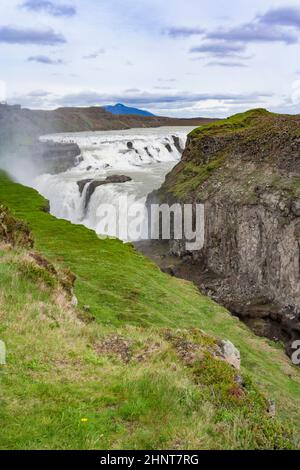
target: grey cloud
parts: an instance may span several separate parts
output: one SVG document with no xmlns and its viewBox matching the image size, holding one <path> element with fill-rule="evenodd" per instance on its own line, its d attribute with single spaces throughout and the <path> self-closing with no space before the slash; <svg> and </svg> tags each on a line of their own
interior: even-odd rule
<svg viewBox="0 0 300 470">
<path fill-rule="evenodd" d="M 199 102 L 204 102 L 210 100 L 220 100 L 229 103 L 246 103 L 259 101 L 263 98 L 273 96 L 268 93 L 234 94 L 221 93 L 217 94 L 210 93 L 206 94 L 194 94 L 186 92 L 171 93 L 167 94 L 144 92 L 126 94 L 126 102 L 128 105 L 151 106 L 153 107 L 161 105 L 173 105 L 177 104 L 179 106 L 185 105 L 190 106 Z M 103 94 L 95 92 L 81 92 L 83 93 L 66 95 L 58 99 L 58 104 L 62 106 L 89 106 L 97 104 L 102 104 L 104 105 L 110 102 L 122 102 L 124 99 L 124 95 L 119 94 L 113 95 Z"/>
<path fill-rule="evenodd" d="M 132 89 L 128 89 L 124 90 L 124 93 L 137 93 L 141 92 L 141 90 L 137 88 L 130 88 Z"/>
<path fill-rule="evenodd" d="M 35 44 L 39 45 L 52 46 L 60 44 L 66 43 L 65 39 L 62 35 L 55 32 L 51 29 L 40 30 L 16 27 L 6 26 L 0 26 L 0 43 L 17 44 Z"/>
<path fill-rule="evenodd" d="M 104 48 L 102 48 L 90 54 L 88 54 L 84 56 L 83 55 L 83 59 L 87 60 L 90 59 L 95 59 L 99 57 L 99 55 L 104 54 L 106 52 Z"/>
<path fill-rule="evenodd" d="M 173 83 L 177 81 L 175 78 L 165 78 L 167 79 L 162 78 L 158 78 L 158 82 L 167 83 Z"/>
<path fill-rule="evenodd" d="M 48 0 L 27 0 L 20 6 L 28 11 L 45 12 L 53 16 L 61 17 L 70 17 L 76 15 L 76 9 L 73 5 L 67 4 L 59 4 L 55 2 Z"/>
<path fill-rule="evenodd" d="M 292 32 L 286 30 L 282 28 L 272 27 L 274 28 L 268 28 L 264 25 L 259 23 L 249 23 L 233 28 L 213 31 L 207 34 L 206 37 L 208 39 L 242 43 L 244 44 L 266 42 L 281 42 L 287 44 L 294 44 L 298 42 L 298 36 Z"/>
<path fill-rule="evenodd" d="M 159 90 L 172 90 L 172 87 L 168 86 L 155 86 L 154 89 Z"/>
<path fill-rule="evenodd" d="M 35 90 L 31 92 L 27 95 L 29 96 L 27 97 L 40 98 L 46 97 L 50 95 L 50 92 L 43 90 Z"/>
<path fill-rule="evenodd" d="M 264 14 L 257 17 L 261 23 L 271 25 L 290 26 L 300 28 L 300 7 L 283 7 L 281 8 L 275 8 L 268 11 Z"/>
<path fill-rule="evenodd" d="M 243 56 L 238 54 L 244 52 L 249 44 L 256 43 L 269 43 L 280 42 L 289 45 L 298 43 L 299 38 L 295 28 L 300 28 L 300 8 L 294 7 L 287 7 L 268 10 L 265 14 L 256 16 L 251 22 L 230 28 L 222 28 L 207 32 L 203 38 L 207 41 L 190 49 L 190 53 L 197 53 L 203 56 L 217 57 L 219 58 L 224 57 L 236 59 L 230 64 L 225 63 L 221 66 L 231 66 L 244 67 L 237 59 L 246 60 L 252 57 Z M 207 65 L 221 65 L 221 63 L 213 62 Z"/>
<path fill-rule="evenodd" d="M 205 30 L 201 28 L 195 27 L 170 27 L 165 31 L 167 35 L 174 39 L 179 38 L 187 38 L 196 35 L 200 35 L 204 34 Z"/>
<path fill-rule="evenodd" d="M 53 59 L 47 56 L 39 55 L 35 56 L 32 56 L 28 57 L 27 61 L 30 62 L 35 62 L 47 65 L 59 65 L 63 64 L 63 61 L 60 59 Z"/>
<path fill-rule="evenodd" d="M 152 92 L 142 92 L 127 94 L 112 94 L 98 93 L 94 91 L 89 91 L 62 96 L 58 96 L 51 93 L 39 96 L 33 97 L 29 94 L 23 95 L 15 95 L 10 98 L 10 102 L 17 103 L 37 109 L 51 109 L 63 106 L 87 106 L 98 105 L 103 106 L 113 102 L 124 102 L 128 105 L 143 107 L 161 115 L 174 115 L 183 117 L 205 115 L 219 116 L 224 115 L 228 115 L 228 108 L 237 112 L 245 110 L 245 108 L 256 107 L 268 107 L 267 98 L 273 96 L 271 93 L 259 92 L 244 94 L 211 93 L 195 94 L 182 91 L 180 92 L 159 93 L 154 91 Z M 211 100 L 219 100 L 219 102 L 214 102 L 212 106 Z M 196 105 L 202 103 L 201 109 Z"/>
<path fill-rule="evenodd" d="M 212 61 L 208 63 L 207 62 L 206 66 L 211 67 L 218 67 L 237 68 L 246 68 L 247 66 L 246 64 L 239 62 L 227 61 L 229 62 L 216 61 Z"/>
<path fill-rule="evenodd" d="M 234 44 L 227 42 L 223 42 L 220 41 L 216 42 L 206 42 L 201 45 L 192 47 L 189 51 L 193 53 L 207 54 L 219 57 L 221 57 L 243 52 L 245 51 L 245 46 L 241 44 Z"/>
</svg>

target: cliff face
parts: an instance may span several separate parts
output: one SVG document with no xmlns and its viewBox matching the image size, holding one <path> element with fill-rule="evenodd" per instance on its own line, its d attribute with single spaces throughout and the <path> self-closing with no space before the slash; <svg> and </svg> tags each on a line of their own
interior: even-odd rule
<svg viewBox="0 0 300 470">
<path fill-rule="evenodd" d="M 75 166 L 80 157 L 81 151 L 78 145 L 74 143 L 62 144 L 63 143 L 47 142 L 36 142 L 35 146 L 23 147 L 25 152 L 24 155 L 29 155 L 31 153 L 35 164 L 41 173 L 58 173 L 66 171 Z"/>
<path fill-rule="evenodd" d="M 182 160 L 168 176 L 162 188 L 151 197 L 161 201 L 200 202 L 205 203 L 205 245 L 202 251 L 191 255 L 201 271 L 211 272 L 211 276 L 201 281 L 202 287 L 240 316 L 264 318 L 268 317 L 281 323 L 283 335 L 290 340 L 300 338 L 300 116 L 284 116 L 271 114 L 264 110 L 254 110 L 195 130 L 191 133 Z"/>
</svg>

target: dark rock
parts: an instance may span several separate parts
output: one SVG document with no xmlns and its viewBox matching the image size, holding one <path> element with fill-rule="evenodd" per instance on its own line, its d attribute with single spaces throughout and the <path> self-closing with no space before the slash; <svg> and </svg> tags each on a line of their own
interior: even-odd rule
<svg viewBox="0 0 300 470">
<path fill-rule="evenodd" d="M 300 223 L 299 223 L 295 225 L 294 234 L 296 239 L 299 240 L 300 238 Z"/>
<path fill-rule="evenodd" d="M 144 149 L 149 157 L 152 158 L 153 158 L 153 156 L 150 152 L 148 148 L 149 147 L 145 147 Z"/>
<path fill-rule="evenodd" d="M 244 386 L 244 380 L 242 376 L 240 375 L 236 375 L 234 379 L 237 385 L 242 386 Z"/>
<path fill-rule="evenodd" d="M 162 272 L 163 272 L 170 275 L 170 276 L 174 277 L 175 275 L 175 267 L 173 266 L 168 266 L 164 268 L 162 268 Z"/>
<path fill-rule="evenodd" d="M 168 143 L 169 144 L 165 144 L 166 149 L 171 153 L 172 153 L 172 149 L 170 144 Z"/>
<path fill-rule="evenodd" d="M 87 208 L 90 200 L 96 189 L 101 186 L 107 183 L 104 181 L 100 181 L 94 180 L 90 182 L 87 189 L 85 197 L 85 208 Z"/>
<path fill-rule="evenodd" d="M 76 165 L 81 152 L 79 146 L 73 143 L 68 144 L 46 141 L 48 142 L 41 142 L 35 145 L 34 150 L 34 158 L 39 161 L 40 165 L 44 165 L 44 171 L 47 172 L 57 174 L 66 171 Z"/>
<path fill-rule="evenodd" d="M 175 146 L 178 151 L 178 152 L 182 154 L 184 150 L 181 146 L 179 137 L 177 136 L 172 136 L 174 143 Z"/>
<path fill-rule="evenodd" d="M 124 175 L 109 175 L 104 182 L 104 184 L 111 183 L 123 183 L 127 182 L 132 181 L 132 178 Z"/>
<path fill-rule="evenodd" d="M 80 194 L 81 196 L 82 194 L 82 193 L 87 183 L 88 184 L 93 180 L 91 179 L 86 179 L 84 180 L 78 181 L 77 184 L 79 188 Z"/>
<path fill-rule="evenodd" d="M 276 414 L 276 404 L 274 400 L 273 399 L 269 399 L 268 402 L 268 407 L 267 411 L 269 415 L 271 418 L 275 418 Z"/>
<path fill-rule="evenodd" d="M 296 200 L 292 202 L 292 206 L 291 208 L 292 212 L 296 217 L 300 217 L 300 200 Z"/>
<path fill-rule="evenodd" d="M 81 196 L 87 184 L 88 186 L 85 198 L 85 208 L 87 208 L 90 200 L 97 187 L 102 186 L 108 184 L 113 184 L 129 182 L 133 179 L 129 177 L 124 175 L 110 175 L 104 180 L 97 180 L 87 179 L 76 182 L 79 188 L 80 194 Z"/>
</svg>

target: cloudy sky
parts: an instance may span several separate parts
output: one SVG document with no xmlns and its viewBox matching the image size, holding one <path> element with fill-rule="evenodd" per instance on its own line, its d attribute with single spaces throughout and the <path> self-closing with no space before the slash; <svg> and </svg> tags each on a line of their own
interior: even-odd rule
<svg viewBox="0 0 300 470">
<path fill-rule="evenodd" d="M 270 110 L 289 113 L 300 113 L 300 2 L 293 0 L 48 0 L 1 0 L 0 9 L 0 96 L 5 94 L 9 103 L 18 103 L 31 108 L 53 108 L 61 106 L 79 106 L 112 104 L 118 102 L 145 108 L 157 114 L 175 116 L 226 116 L 252 107 L 266 107 Z"/>
</svg>

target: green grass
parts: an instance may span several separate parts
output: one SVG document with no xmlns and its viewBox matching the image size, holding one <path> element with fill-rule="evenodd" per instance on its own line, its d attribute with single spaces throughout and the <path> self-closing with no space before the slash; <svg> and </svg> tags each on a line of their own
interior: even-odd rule
<svg viewBox="0 0 300 470">
<path fill-rule="evenodd" d="M 269 113 L 266 109 L 258 108 L 234 115 L 222 120 L 217 121 L 213 123 L 194 129 L 190 134 L 191 137 L 199 137 L 202 135 L 224 135 L 247 129 L 254 126 L 262 120 L 260 119 L 266 117 L 268 118 L 278 116 L 274 113 Z"/>
<path fill-rule="evenodd" d="M 27 250 L 2 248 L 0 259 L 0 338 L 6 342 L 8 350 L 8 365 L 1 369 L 0 415 L 3 426 L 0 435 L 0 448 L 26 449 L 31 448 L 87 449 L 94 448 L 287 448 L 298 445 L 299 434 L 293 441 L 288 431 L 289 423 L 299 429 L 300 374 L 282 351 L 265 340 L 256 337 L 242 324 L 224 309 L 200 294 L 192 284 L 167 276 L 131 246 L 115 240 L 101 240 L 90 230 L 53 217 L 43 210 L 46 201 L 33 190 L 12 182 L 4 173 L 0 173 L 0 201 L 10 209 L 15 216 L 28 224 L 35 240 L 35 248 L 56 266 L 58 272 L 66 266 L 76 274 L 75 292 L 80 304 L 76 311 L 70 305 L 70 300 L 55 278 L 28 261 Z M 235 384 L 233 370 L 223 362 L 214 360 L 204 340 L 205 356 L 192 364 L 187 364 L 177 353 L 176 344 L 166 336 L 166 331 L 178 331 L 179 339 L 201 345 L 203 340 L 200 329 L 212 336 L 231 340 L 242 352 L 242 372 L 246 380 L 245 396 L 235 399 Z M 97 344 L 117 335 L 130 343 L 131 361 L 126 362 L 114 352 L 97 348 Z M 266 413 L 266 398 L 275 398 L 277 406 L 278 420 L 271 420 Z M 83 323 L 78 318 L 84 305 L 88 305 L 95 322 Z"/>
<path fill-rule="evenodd" d="M 193 192 L 205 182 L 211 175 L 214 171 L 220 168 L 225 158 L 225 156 L 221 154 L 214 159 L 205 164 L 199 166 L 192 162 L 186 164 L 182 170 L 181 174 L 177 178 L 176 187 L 174 187 L 174 193 L 177 198 L 185 197 L 186 194 Z"/>
</svg>

